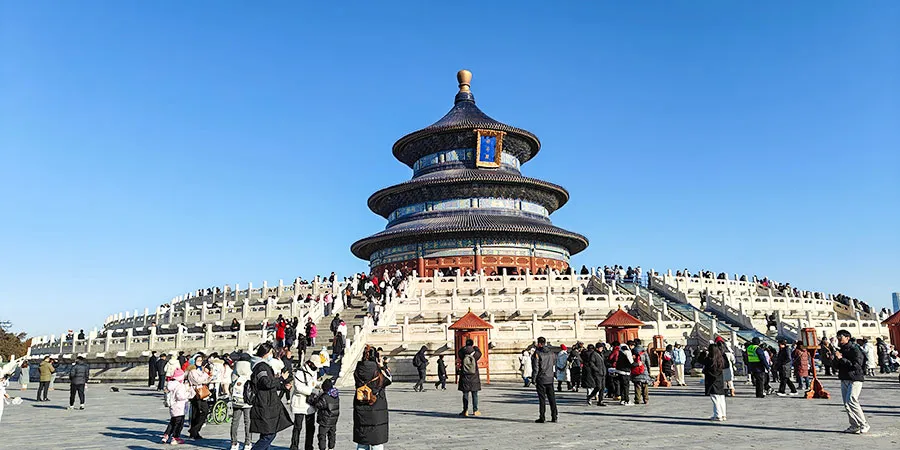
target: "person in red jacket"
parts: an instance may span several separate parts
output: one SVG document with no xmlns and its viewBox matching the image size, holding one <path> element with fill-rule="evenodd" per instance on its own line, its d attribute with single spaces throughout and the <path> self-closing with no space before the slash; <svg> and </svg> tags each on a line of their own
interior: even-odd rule
<svg viewBox="0 0 900 450">
<path fill-rule="evenodd" d="M 279 317 L 275 325 L 275 330 L 276 344 L 279 349 L 284 347 L 285 343 L 285 330 L 287 326 L 287 323 L 282 316 L 279 315 Z"/>
</svg>

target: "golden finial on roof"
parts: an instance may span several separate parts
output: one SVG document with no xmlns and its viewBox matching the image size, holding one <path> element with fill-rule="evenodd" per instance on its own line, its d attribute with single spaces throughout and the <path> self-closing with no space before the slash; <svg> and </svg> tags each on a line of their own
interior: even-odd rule
<svg viewBox="0 0 900 450">
<path fill-rule="evenodd" d="M 459 84 L 459 92 L 470 92 L 470 84 L 472 77 L 472 73 L 468 70 L 464 69 L 457 72 L 457 77 Z"/>
</svg>

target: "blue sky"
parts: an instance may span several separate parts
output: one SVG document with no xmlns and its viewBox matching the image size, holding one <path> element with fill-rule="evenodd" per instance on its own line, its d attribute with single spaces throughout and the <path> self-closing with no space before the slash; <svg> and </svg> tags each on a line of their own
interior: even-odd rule
<svg viewBox="0 0 900 450">
<path fill-rule="evenodd" d="M 900 4 L 893 2 L 698 2 L 585 2 L 580 5 L 481 2 L 362 4 L 332 8 L 306 2 L 267 2 L 266 7 L 236 2 L 112 2 L 0 3 L 0 227 L 0 316 L 34 335 L 98 326 L 108 313 L 154 306 L 200 286 L 283 280 L 329 272 L 349 273 L 367 268 L 349 252 L 350 243 L 383 228 L 386 222 L 366 209 L 366 198 L 380 187 L 408 180 L 412 171 L 391 157 L 390 147 L 400 136 L 438 120 L 452 105 L 457 69 L 471 69 L 478 106 L 494 118 L 532 131 L 542 139 L 542 152 L 523 168 L 524 174 L 558 183 L 570 190 L 571 201 L 553 216 L 554 223 L 589 236 L 591 247 L 573 258 L 573 265 L 637 264 L 658 270 L 688 268 L 765 275 L 803 288 L 846 293 L 883 307 L 900 287 L 900 180 Z"/>
</svg>

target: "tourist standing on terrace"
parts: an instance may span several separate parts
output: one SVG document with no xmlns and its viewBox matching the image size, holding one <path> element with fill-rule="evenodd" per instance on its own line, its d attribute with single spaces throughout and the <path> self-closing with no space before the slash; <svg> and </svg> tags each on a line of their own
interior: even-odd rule
<svg viewBox="0 0 900 450">
<path fill-rule="evenodd" d="M 251 425 L 250 432 L 260 434 L 257 442 L 253 445 L 252 450 L 268 450 L 277 433 L 291 426 L 292 422 L 290 415 L 280 399 L 279 393 L 286 390 L 290 390 L 292 386 L 289 381 L 285 382 L 284 375 L 277 375 L 270 364 L 274 357 L 274 348 L 270 343 L 266 342 L 257 347 L 256 353 L 257 359 L 253 367 L 250 382 L 250 391 L 255 393 L 251 407 L 250 414 Z"/>
<path fill-rule="evenodd" d="M 78 395 L 80 403 L 79 409 L 83 411 L 85 402 L 85 386 L 89 378 L 89 368 L 82 356 L 78 356 L 75 363 L 71 369 L 69 374 L 70 382 L 70 404 L 68 408 L 70 410 L 74 409 L 75 396 Z"/>
<path fill-rule="evenodd" d="M 702 362 L 703 366 L 705 394 L 711 397 L 713 405 L 713 414 L 709 419 L 715 421 L 726 421 L 726 412 L 725 395 L 726 391 L 723 373 L 726 363 L 720 346 L 716 344 L 710 344 L 704 359 Z"/>
<path fill-rule="evenodd" d="M 51 376 L 56 370 L 51 363 L 49 356 L 45 356 L 39 366 L 40 374 L 39 382 L 40 381 L 36 401 L 49 401 L 48 396 L 48 391 L 50 386 Z"/>
<path fill-rule="evenodd" d="M 519 357 L 519 370 L 524 383 L 525 388 L 529 387 L 531 383 L 532 369 L 532 357 L 533 349 L 525 349 Z"/>
<path fill-rule="evenodd" d="M 556 354 L 555 375 L 557 382 L 557 391 L 562 392 L 562 383 L 567 382 L 567 390 L 572 390 L 572 385 L 569 378 L 568 363 L 568 350 L 565 344 L 560 345 L 560 351 Z"/>
<path fill-rule="evenodd" d="M 156 382 L 156 377 L 157 373 L 156 366 L 158 359 L 156 351 L 152 351 L 148 361 L 148 387 L 152 387 Z"/>
<path fill-rule="evenodd" d="M 766 373 L 768 370 L 768 361 L 765 350 L 760 344 L 760 339 L 755 336 L 747 347 L 747 361 L 750 368 L 753 384 L 755 388 L 755 393 L 757 398 L 765 398 L 766 394 Z"/>
<path fill-rule="evenodd" d="M 209 413 L 209 404 L 205 397 L 201 397 L 199 393 L 190 399 L 191 413 L 189 433 L 189 437 L 196 440 L 203 439 L 200 433 Z M 204 367 L 204 354 L 199 353 L 193 358 L 193 363 L 189 365 L 189 370 L 187 374 L 188 385 L 196 392 L 210 383 L 211 378 L 209 369 Z"/>
<path fill-rule="evenodd" d="M 865 358 L 863 351 L 852 339 L 850 332 L 846 330 L 840 330 L 837 334 L 840 349 L 834 353 L 834 366 L 838 372 L 838 376 L 841 381 L 842 402 L 847 412 L 850 423 L 850 427 L 846 429 L 844 433 L 859 434 L 867 433 L 870 429 L 860 404 L 859 399 L 866 371 Z"/>
<path fill-rule="evenodd" d="M 794 374 L 798 389 L 808 390 L 810 389 L 809 366 L 809 355 L 803 347 L 801 342 L 799 340 L 796 344 L 792 354 L 794 362 Z"/>
<path fill-rule="evenodd" d="M 168 363 L 168 358 L 167 354 L 163 353 L 159 357 L 155 365 L 152 369 L 156 372 L 156 374 L 158 381 L 157 387 L 157 391 L 161 391 L 164 389 L 166 381 L 166 367 Z"/>
<path fill-rule="evenodd" d="M 473 416 L 481 416 L 478 406 L 478 393 L 481 389 L 480 375 L 478 366 L 478 362 L 482 356 L 481 350 L 475 346 L 473 339 L 467 339 L 464 347 L 459 350 L 458 356 L 460 363 L 458 370 L 459 375 L 458 388 L 463 394 L 463 411 L 459 414 L 462 416 L 468 416 L 469 396 L 471 393 Z"/>
<path fill-rule="evenodd" d="M 684 368 L 686 360 L 686 355 L 680 343 L 675 343 L 672 353 L 674 369 L 674 380 L 676 385 L 681 386 L 685 386 L 684 375 Z"/>
<path fill-rule="evenodd" d="M 777 394 L 779 396 L 786 396 L 785 387 L 787 384 L 791 391 L 789 395 L 793 396 L 797 395 L 797 390 L 791 379 L 793 365 L 792 352 L 788 347 L 786 340 L 780 339 L 778 342 L 779 349 L 774 364 L 779 380 L 779 388 Z"/>
<path fill-rule="evenodd" d="M 825 370 L 825 375 L 829 376 L 833 375 L 832 371 L 834 354 L 834 349 L 832 345 L 827 338 L 822 337 L 819 348 L 819 352 L 822 363 Z"/>
<path fill-rule="evenodd" d="M 538 396 L 539 404 L 539 418 L 534 422 L 543 424 L 546 420 L 546 404 L 549 400 L 551 412 L 551 422 L 558 422 L 558 414 L 555 393 L 553 388 L 554 372 L 558 366 L 557 354 L 550 352 L 546 345 L 546 339 L 542 336 L 538 338 L 535 352 L 532 361 L 533 369 L 532 378 L 535 384 Z"/>
<path fill-rule="evenodd" d="M 358 362 L 354 374 L 354 378 L 357 395 L 354 395 L 353 406 L 353 442 L 357 444 L 357 450 L 383 450 L 385 444 L 389 439 L 389 414 L 385 388 L 391 384 L 391 375 L 385 366 L 379 364 L 379 355 L 373 347 L 366 346 L 363 353 L 362 360 Z M 370 400 L 360 399 L 360 391 L 368 392 Z"/>
<path fill-rule="evenodd" d="M 413 390 L 417 392 L 424 392 L 424 385 L 426 377 L 426 372 L 428 361 L 426 353 L 427 348 L 424 344 L 414 357 L 412 363 L 417 372 L 418 378 Z"/>
<path fill-rule="evenodd" d="M 603 356 L 600 352 L 600 342 L 597 345 L 589 344 L 586 350 L 582 352 L 583 369 L 582 370 L 582 383 L 585 387 L 587 391 L 587 403 L 589 407 L 593 397 L 597 396 L 597 406 L 606 406 L 603 402 L 603 394 L 607 369 L 605 365 Z"/>
<path fill-rule="evenodd" d="M 21 390 L 26 390 L 30 380 L 30 366 L 27 360 L 24 360 L 20 366 L 19 383 Z"/>
</svg>

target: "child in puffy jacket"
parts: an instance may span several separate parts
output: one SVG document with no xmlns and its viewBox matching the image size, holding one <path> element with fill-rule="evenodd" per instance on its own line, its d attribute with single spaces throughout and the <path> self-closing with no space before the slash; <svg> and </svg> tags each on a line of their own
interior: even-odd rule
<svg viewBox="0 0 900 450">
<path fill-rule="evenodd" d="M 166 385 L 166 402 L 169 407 L 170 417 L 170 421 L 161 440 L 163 444 L 168 443 L 169 439 L 172 438 L 172 444 L 183 444 L 184 442 L 180 437 L 183 428 L 187 401 L 194 396 L 194 391 L 187 386 L 184 382 L 185 372 L 178 367 L 173 373 Z"/>
<path fill-rule="evenodd" d="M 313 406 L 317 409 L 318 439 L 318 446 L 319 450 L 325 450 L 327 441 L 327 449 L 335 449 L 336 427 L 340 412 L 340 403 L 338 390 L 334 388 L 332 379 L 328 379 L 323 382 L 321 394 L 317 396 Z"/>
</svg>

